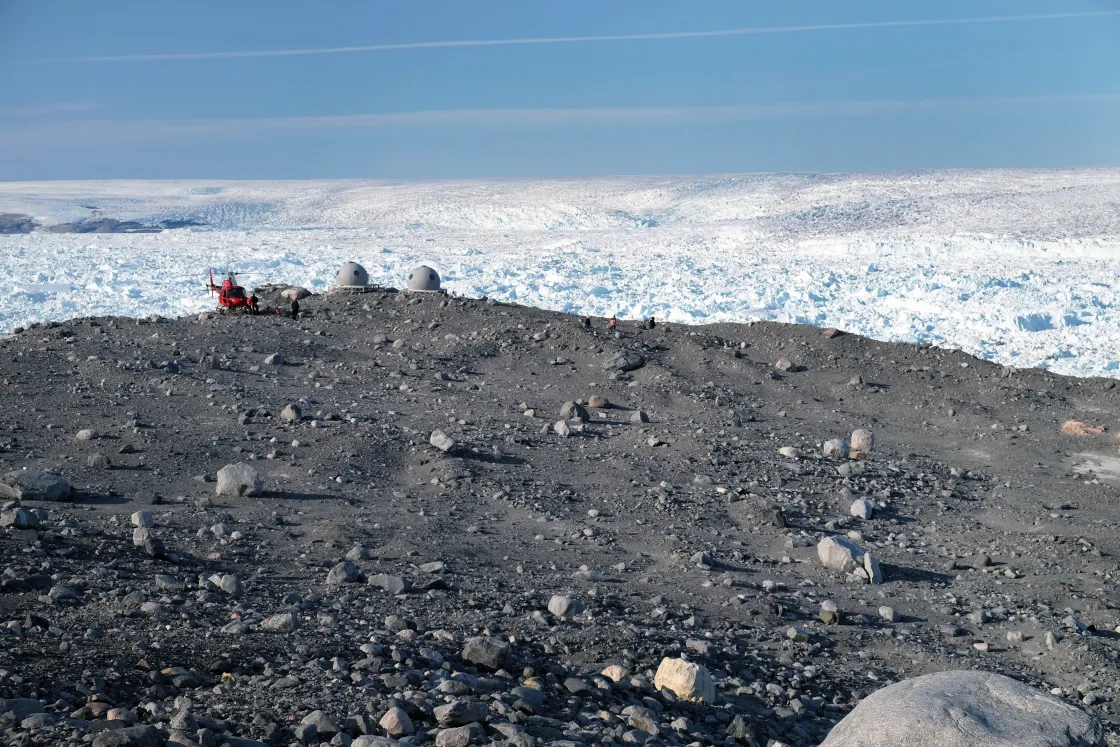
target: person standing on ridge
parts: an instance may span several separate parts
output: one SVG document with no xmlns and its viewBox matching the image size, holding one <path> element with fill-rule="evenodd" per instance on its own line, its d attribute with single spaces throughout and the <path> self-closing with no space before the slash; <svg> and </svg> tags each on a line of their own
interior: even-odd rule
<svg viewBox="0 0 1120 747">
<path fill-rule="evenodd" d="M 300 307 L 299 303 L 297 299 L 293 298 L 291 304 L 291 318 L 294 320 L 298 320 Z"/>
<path fill-rule="evenodd" d="M 617 326 L 617 317 L 613 315 L 609 322 L 609 325 L 610 329 L 614 330 Z"/>
</svg>

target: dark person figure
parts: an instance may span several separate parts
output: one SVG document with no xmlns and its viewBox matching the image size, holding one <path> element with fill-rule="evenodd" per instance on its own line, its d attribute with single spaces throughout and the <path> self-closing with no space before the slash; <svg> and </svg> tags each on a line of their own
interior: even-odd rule
<svg viewBox="0 0 1120 747">
<path fill-rule="evenodd" d="M 586 317 L 583 321 L 583 324 L 585 328 L 591 328 L 592 326 L 592 321 L 590 317 Z"/>
<path fill-rule="evenodd" d="M 613 315 L 609 322 L 609 326 L 612 330 L 616 328 L 617 326 L 617 317 Z"/>
<path fill-rule="evenodd" d="M 297 299 L 293 299 L 291 303 L 291 317 L 294 321 L 299 319 L 299 311 L 300 307 Z"/>
<path fill-rule="evenodd" d="M 252 315 L 256 315 L 259 313 L 258 306 L 259 299 L 253 292 L 248 299 L 249 305 L 249 310 Z"/>
<path fill-rule="evenodd" d="M 655 318 L 651 316 L 648 321 L 648 329 L 652 330 L 656 327 L 656 323 Z"/>
</svg>

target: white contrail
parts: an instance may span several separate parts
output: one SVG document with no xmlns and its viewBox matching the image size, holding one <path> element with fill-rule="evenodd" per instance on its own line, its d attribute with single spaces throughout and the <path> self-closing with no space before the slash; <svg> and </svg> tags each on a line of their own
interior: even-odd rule
<svg viewBox="0 0 1120 747">
<path fill-rule="evenodd" d="M 24 64 L 67 63 L 179 61 L 341 54 L 400 50 L 582 43 L 617 41 L 641 41 L 796 33 L 803 32 L 998 23 L 1120 16 L 1120 10 L 939 19 L 909 20 L 726 29 L 722 30 L 564 37 L 536 37 L 513 39 L 457 40 L 297 49 L 187 53 L 173 53 L 45 58 L 24 60 Z"/>
</svg>

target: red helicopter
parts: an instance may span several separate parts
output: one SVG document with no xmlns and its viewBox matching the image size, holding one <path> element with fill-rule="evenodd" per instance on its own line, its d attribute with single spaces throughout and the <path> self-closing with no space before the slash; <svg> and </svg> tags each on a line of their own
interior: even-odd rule
<svg viewBox="0 0 1120 747">
<path fill-rule="evenodd" d="M 244 288 L 237 283 L 236 273 L 230 271 L 220 287 L 214 283 L 212 267 L 209 271 L 209 292 L 218 294 L 218 303 L 221 308 L 230 310 L 239 309 L 249 311 L 253 310 L 250 299 Z"/>
</svg>

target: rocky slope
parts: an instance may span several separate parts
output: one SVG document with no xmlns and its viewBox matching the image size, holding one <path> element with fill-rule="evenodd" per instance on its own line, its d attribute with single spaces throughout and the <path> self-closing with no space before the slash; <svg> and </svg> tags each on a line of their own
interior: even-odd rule
<svg viewBox="0 0 1120 747">
<path fill-rule="evenodd" d="M 0 488 L 9 497 L 0 524 L 0 737 L 14 745 L 559 744 L 815 744 L 867 694 L 902 679 L 949 668 L 1003 673 L 1083 707 L 1112 729 L 1118 720 L 1117 515 L 1111 415 L 1120 397 L 1112 383 L 997 367 L 956 353 L 775 324 L 609 329 L 561 314 L 445 296 L 372 293 L 307 298 L 304 318 L 211 314 L 179 320 L 87 319 L 26 329 L 0 341 Z"/>
</svg>

